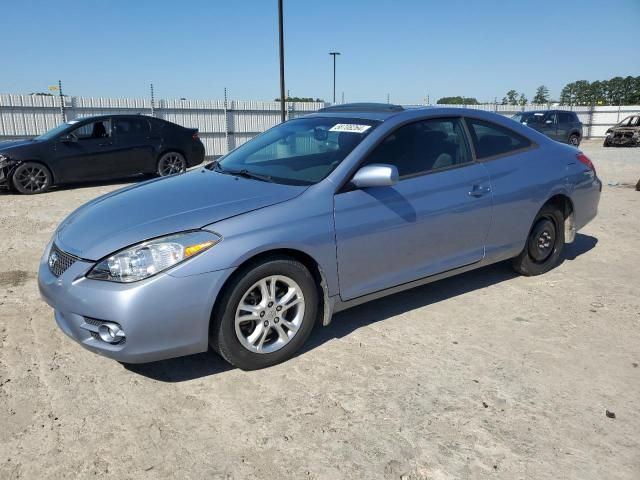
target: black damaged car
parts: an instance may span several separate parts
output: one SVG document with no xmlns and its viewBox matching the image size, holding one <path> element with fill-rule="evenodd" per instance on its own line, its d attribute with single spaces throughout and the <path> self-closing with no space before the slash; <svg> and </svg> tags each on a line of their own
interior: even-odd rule
<svg viewBox="0 0 640 480">
<path fill-rule="evenodd" d="M 603 145 L 604 147 L 617 146 L 640 146 L 640 115 L 634 115 L 628 117 L 613 127 L 608 129 L 606 132 L 606 136 Z"/>
<path fill-rule="evenodd" d="M 152 174 L 163 176 L 179 173 L 203 162 L 205 154 L 204 146 L 199 138 L 197 129 L 186 128 L 164 120 L 141 115 L 107 115 L 82 118 L 69 121 L 33 139 L 0 142 L 0 187 L 11 188 L 23 194 L 32 194 L 46 192 L 52 185 L 123 177 L 135 174 Z"/>
</svg>

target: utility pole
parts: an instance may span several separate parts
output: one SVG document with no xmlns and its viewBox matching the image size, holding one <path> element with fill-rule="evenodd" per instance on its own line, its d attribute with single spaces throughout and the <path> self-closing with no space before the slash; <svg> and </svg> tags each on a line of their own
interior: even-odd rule
<svg viewBox="0 0 640 480">
<path fill-rule="evenodd" d="M 284 49 L 283 16 L 283 0 L 278 0 L 278 10 L 279 32 L 279 47 L 280 69 L 280 99 L 281 103 L 280 107 L 281 115 L 281 121 L 284 122 L 286 118 L 285 105 L 285 84 L 284 57 Z"/>
<path fill-rule="evenodd" d="M 344 96 L 344 91 L 342 91 L 341 99 L 341 103 L 343 104 L 345 103 Z"/>
<path fill-rule="evenodd" d="M 62 90 L 62 84 L 60 79 L 58 82 L 58 86 L 60 101 L 60 110 L 62 121 L 64 124 L 66 121 L 66 115 L 64 102 L 64 98 Z"/>
<path fill-rule="evenodd" d="M 333 104 L 337 103 L 336 102 L 336 56 L 342 54 L 339 52 L 329 52 L 329 55 L 333 56 Z"/>
<path fill-rule="evenodd" d="M 155 105 L 154 88 L 153 83 L 150 84 L 151 102 L 151 116 L 154 117 L 155 117 Z"/>
<path fill-rule="evenodd" d="M 387 99 L 386 103 L 389 104 L 390 102 L 390 95 L 391 94 L 387 93 Z"/>
</svg>

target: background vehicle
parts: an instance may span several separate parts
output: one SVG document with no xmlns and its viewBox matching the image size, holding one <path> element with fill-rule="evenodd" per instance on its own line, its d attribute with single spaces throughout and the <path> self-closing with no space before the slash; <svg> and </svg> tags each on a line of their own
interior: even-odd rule
<svg viewBox="0 0 640 480">
<path fill-rule="evenodd" d="M 640 145 L 640 115 L 633 115 L 635 116 L 630 116 L 621 121 L 620 123 L 606 131 L 606 137 L 603 144 L 604 147 L 615 146 L 636 146 Z"/>
<path fill-rule="evenodd" d="M 579 145 L 582 139 L 582 124 L 575 113 L 571 111 L 557 110 L 545 110 L 541 111 L 529 111 L 516 114 L 511 118 L 530 127 L 557 141 L 570 144 L 575 146 Z"/>
<path fill-rule="evenodd" d="M 0 182 L 12 186 L 19 192 L 25 194 L 42 193 L 56 184 L 121 177 L 141 173 L 152 173 L 162 176 L 183 172 L 188 168 L 200 164 L 204 159 L 204 147 L 198 136 L 198 130 L 183 127 L 160 119 L 139 115 L 110 115 L 84 118 L 67 122 L 35 138 L 0 143 Z"/>
<path fill-rule="evenodd" d="M 248 369 L 261 368 L 290 358 L 303 344 L 317 323 L 329 324 L 333 313 L 383 296 L 510 258 L 515 270 L 525 275 L 541 275 L 561 262 L 563 248 L 596 214 L 602 185 L 589 159 L 575 148 L 555 142 L 536 131 L 493 113 L 451 108 L 407 109 L 389 105 L 356 104 L 332 107 L 281 124 L 232 151 L 215 164 L 161 181 L 145 183 L 109 194 L 82 206 L 63 221 L 42 256 L 38 278 L 42 296 L 53 308 L 60 328 L 84 347 L 123 362 L 136 363 L 206 351 L 209 344 L 233 365 Z"/>
</svg>

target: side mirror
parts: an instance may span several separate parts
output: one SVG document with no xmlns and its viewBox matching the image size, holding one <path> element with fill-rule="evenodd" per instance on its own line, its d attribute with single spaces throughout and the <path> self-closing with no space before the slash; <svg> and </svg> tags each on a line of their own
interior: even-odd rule
<svg viewBox="0 0 640 480">
<path fill-rule="evenodd" d="M 71 134 L 66 134 L 61 137 L 61 141 L 64 143 L 77 143 L 78 141 L 77 137 Z"/>
<path fill-rule="evenodd" d="M 546 122 L 544 123 L 549 125 L 553 123 L 553 120 L 549 119 L 545 121 Z"/>
<path fill-rule="evenodd" d="M 359 188 L 375 187 L 392 186 L 398 183 L 399 176 L 397 168 L 395 166 L 386 164 L 373 164 L 362 167 L 357 171 L 352 180 L 352 184 Z"/>
</svg>

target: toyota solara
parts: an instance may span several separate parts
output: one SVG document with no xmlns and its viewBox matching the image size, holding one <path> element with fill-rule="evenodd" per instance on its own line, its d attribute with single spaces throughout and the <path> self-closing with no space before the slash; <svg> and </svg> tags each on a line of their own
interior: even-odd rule
<svg viewBox="0 0 640 480">
<path fill-rule="evenodd" d="M 316 324 L 328 325 L 334 313 L 382 296 L 507 259 L 523 275 L 543 274 L 561 263 L 563 248 L 596 214 L 602 185 L 590 160 L 575 147 L 564 145 L 510 119 L 495 114 L 465 109 L 433 108 L 409 109 L 387 104 L 348 104 L 335 106 L 278 125 L 205 167 L 127 187 L 98 198 L 73 211 L 59 226 L 44 253 L 39 270 L 39 288 L 44 299 L 54 308 L 58 327 L 87 349 L 125 363 L 146 362 L 214 349 L 229 362 L 245 370 L 265 367 L 289 359 L 306 342 Z"/>
</svg>

